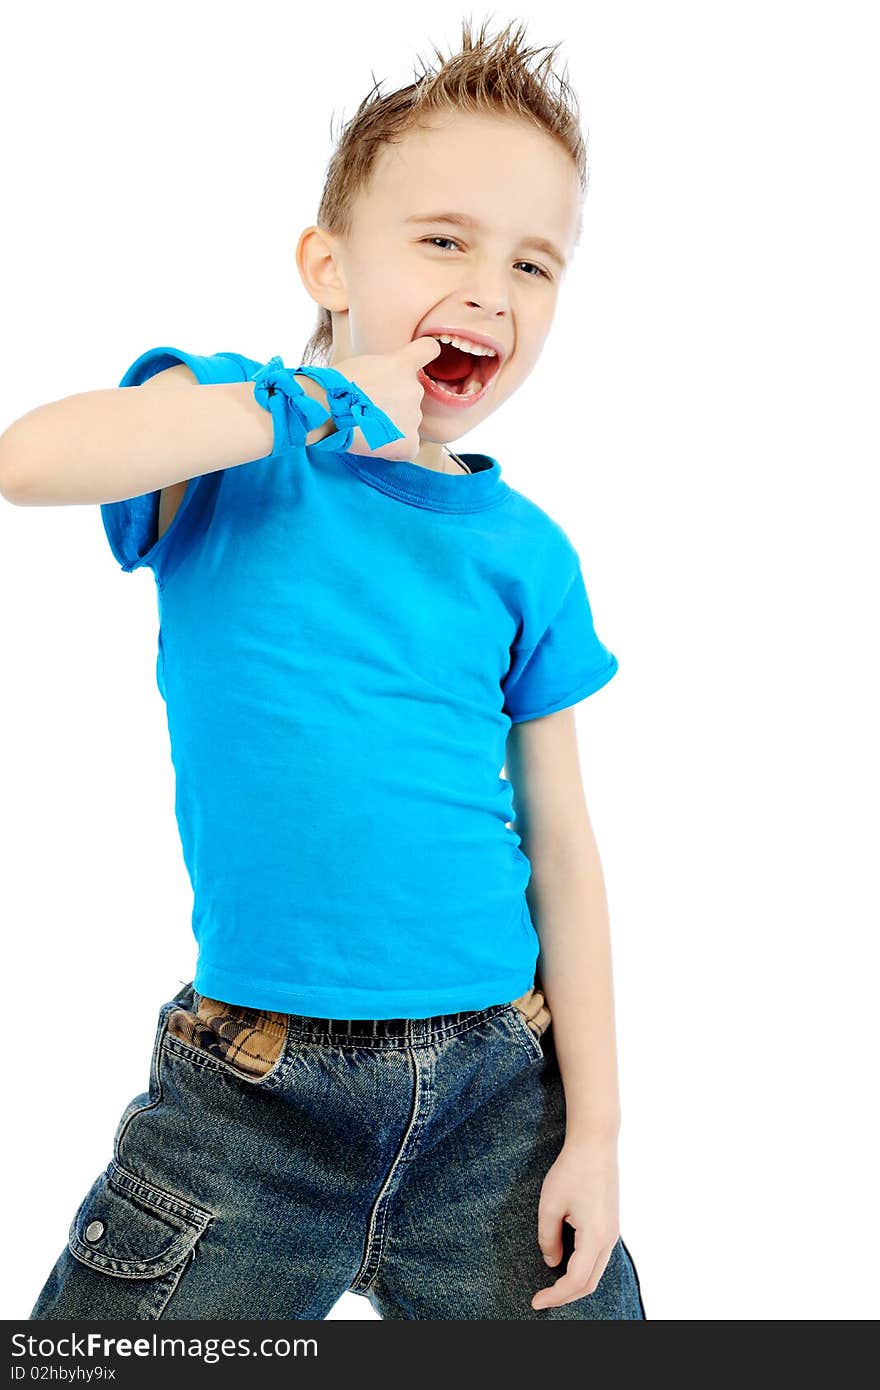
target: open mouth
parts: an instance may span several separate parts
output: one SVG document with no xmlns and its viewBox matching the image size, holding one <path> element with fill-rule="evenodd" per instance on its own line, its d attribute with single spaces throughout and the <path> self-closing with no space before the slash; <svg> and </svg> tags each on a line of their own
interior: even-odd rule
<svg viewBox="0 0 880 1390">
<path fill-rule="evenodd" d="M 481 399 L 499 371 L 500 362 L 497 355 L 478 355 L 470 353 L 451 344 L 441 342 L 441 353 L 419 371 L 419 379 L 433 399 L 463 405 L 470 405 Z"/>
</svg>

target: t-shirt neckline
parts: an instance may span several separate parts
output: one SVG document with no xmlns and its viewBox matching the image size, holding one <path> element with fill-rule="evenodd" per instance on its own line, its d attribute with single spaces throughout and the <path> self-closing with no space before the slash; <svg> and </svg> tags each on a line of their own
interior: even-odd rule
<svg viewBox="0 0 880 1390">
<path fill-rule="evenodd" d="M 338 455 L 349 469 L 370 485 L 404 503 L 439 511 L 470 512 L 496 505 L 508 495 L 510 490 L 502 478 L 500 465 L 494 457 L 479 453 L 459 453 L 459 457 L 467 463 L 472 472 L 442 473 L 406 460 L 394 460 L 342 451 Z"/>
</svg>

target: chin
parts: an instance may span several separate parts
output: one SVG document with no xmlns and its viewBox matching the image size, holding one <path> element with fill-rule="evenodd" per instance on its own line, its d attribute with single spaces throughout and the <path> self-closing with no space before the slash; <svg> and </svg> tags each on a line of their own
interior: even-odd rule
<svg viewBox="0 0 880 1390">
<path fill-rule="evenodd" d="M 447 437 L 444 435 L 436 436 L 420 430 L 418 436 L 421 443 L 431 443 L 439 445 L 450 445 L 454 443 L 456 439 L 463 437 L 454 435 Z"/>
</svg>

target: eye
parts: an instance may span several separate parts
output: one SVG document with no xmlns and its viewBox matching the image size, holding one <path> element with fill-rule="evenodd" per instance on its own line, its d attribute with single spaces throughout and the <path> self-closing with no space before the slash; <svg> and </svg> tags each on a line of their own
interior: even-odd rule
<svg viewBox="0 0 880 1390">
<path fill-rule="evenodd" d="M 438 235 L 423 239 L 425 244 L 440 242 L 446 242 L 453 246 L 461 245 L 454 239 Z M 533 270 L 537 271 L 538 277 L 543 277 L 550 280 L 551 276 L 542 268 L 533 263 L 525 262 L 519 262 L 515 264 L 530 266 Z M 533 275 L 526 278 L 538 278 Z"/>
</svg>

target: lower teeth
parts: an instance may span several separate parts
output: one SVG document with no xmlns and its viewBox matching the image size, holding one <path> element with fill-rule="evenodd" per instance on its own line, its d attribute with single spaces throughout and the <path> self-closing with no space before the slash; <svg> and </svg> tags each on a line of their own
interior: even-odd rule
<svg viewBox="0 0 880 1390">
<path fill-rule="evenodd" d="M 475 395 L 482 390 L 483 383 L 476 378 L 471 381 L 467 387 L 461 390 L 451 390 L 433 378 L 430 378 L 433 384 L 443 393 L 458 397 Z"/>
</svg>

